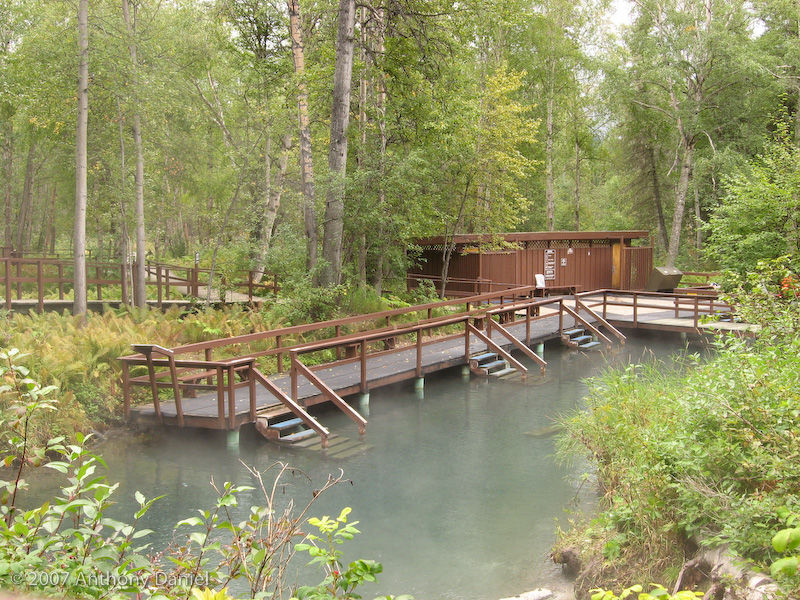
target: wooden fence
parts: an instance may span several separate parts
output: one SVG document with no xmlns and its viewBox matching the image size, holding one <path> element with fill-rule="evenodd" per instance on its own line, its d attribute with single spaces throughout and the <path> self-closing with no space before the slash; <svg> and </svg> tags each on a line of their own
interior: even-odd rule
<svg viewBox="0 0 800 600">
<path fill-rule="evenodd" d="M 165 301 L 191 298 L 205 299 L 210 290 L 212 301 L 233 300 L 236 294 L 239 301 L 255 302 L 262 296 L 276 293 L 278 289 L 278 277 L 273 274 L 265 274 L 263 279 L 257 282 L 253 271 L 240 271 L 233 273 L 236 279 L 232 281 L 215 274 L 215 281 L 210 283 L 211 275 L 210 269 L 147 262 L 145 287 L 156 292 L 147 294 L 157 306 L 161 307 Z M 4 294 L 4 306 L 13 311 L 15 303 L 26 300 L 34 303 L 37 310 L 43 312 L 47 300 L 70 301 L 74 282 L 74 263 L 70 260 L 55 258 L 4 256 L 0 259 L 0 280 Z M 88 298 L 100 302 L 117 302 L 123 304 L 135 304 L 134 293 L 138 276 L 135 264 L 86 261 Z M 231 298 L 225 298 L 226 294 L 231 294 Z"/>
</svg>

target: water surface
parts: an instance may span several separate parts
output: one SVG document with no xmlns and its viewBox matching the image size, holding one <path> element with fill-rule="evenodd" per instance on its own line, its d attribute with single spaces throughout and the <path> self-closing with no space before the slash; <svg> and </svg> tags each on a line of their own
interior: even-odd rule
<svg viewBox="0 0 800 600">
<path fill-rule="evenodd" d="M 209 482 L 254 483 L 242 463 L 262 470 L 277 461 L 287 462 L 310 476 L 312 483 L 296 477 L 287 491 L 303 506 L 328 477 L 341 469 L 352 484 L 341 484 L 319 497 L 310 514 L 336 514 L 347 505 L 363 533 L 345 547 L 345 559 L 372 558 L 384 564 L 378 584 L 362 590 L 364 598 L 383 594 L 412 594 L 419 600 L 493 600 L 540 587 L 564 585 L 558 570 L 546 557 L 554 540 L 557 522 L 564 528 L 576 501 L 591 502 L 593 490 L 580 487 L 585 464 L 566 469 L 553 460 L 555 436 L 530 434 L 550 426 L 561 416 L 580 407 L 587 388 L 584 379 L 598 374 L 612 362 L 619 364 L 638 361 L 652 352 L 662 356 L 677 351 L 682 343 L 678 337 L 662 336 L 658 339 L 630 339 L 626 347 L 611 354 L 571 352 L 556 345 L 546 348 L 547 376 L 539 379 L 538 368 L 532 366 L 528 384 L 463 377 L 458 368 L 426 379 L 424 395 L 417 394 L 408 383 L 372 391 L 368 408 L 367 443 L 372 447 L 355 456 L 339 461 L 308 450 L 281 448 L 262 439 L 251 430 L 243 432 L 238 450 L 227 450 L 224 433 L 157 430 L 148 433 L 112 437 L 98 448 L 110 467 L 110 480 L 120 482 L 118 517 L 130 520 L 132 494 L 139 490 L 148 497 L 163 495 L 143 524 L 155 530 L 154 545 L 164 544 L 171 538 L 175 522 L 213 505 L 215 494 Z M 340 413 L 327 408 L 318 417 L 331 431 L 357 438 L 357 427 Z M 262 502 L 257 492 L 249 492 L 242 500 L 243 509 Z M 303 583 L 316 583 L 322 576 L 303 574 Z"/>
</svg>

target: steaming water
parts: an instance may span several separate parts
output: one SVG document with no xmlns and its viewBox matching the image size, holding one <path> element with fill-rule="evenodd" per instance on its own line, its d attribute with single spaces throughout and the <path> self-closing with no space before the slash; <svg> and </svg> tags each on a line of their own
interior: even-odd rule
<svg viewBox="0 0 800 600">
<path fill-rule="evenodd" d="M 463 378 L 458 369 L 426 378 L 423 398 L 408 383 L 372 391 L 368 409 L 367 443 L 373 447 L 356 456 L 338 461 L 308 450 L 280 448 L 245 430 L 238 450 L 227 450 L 224 432 L 189 433 L 170 429 L 109 439 L 99 449 L 110 469 L 110 480 L 120 482 L 115 516 L 130 521 L 133 510 L 131 499 L 137 489 L 149 498 L 164 494 L 142 524 L 156 531 L 150 540 L 156 547 L 170 540 L 176 522 L 214 504 L 215 495 L 209 481 L 253 484 L 253 480 L 240 461 L 261 470 L 280 460 L 305 471 L 312 483 L 294 477 L 287 492 L 303 506 L 328 477 L 341 468 L 353 484 L 341 484 L 319 497 L 310 513 L 337 515 L 343 506 L 353 507 L 351 520 L 360 520 L 361 535 L 344 547 L 346 560 L 371 557 L 385 565 L 378 584 L 361 590 L 366 599 L 382 594 L 412 594 L 419 600 L 455 599 L 493 600 L 540 587 L 564 587 L 565 581 L 547 558 L 558 524 L 567 528 L 568 510 L 594 501 L 593 490 L 579 482 L 588 466 L 561 467 L 554 461 L 555 436 L 525 434 L 551 426 L 556 418 L 580 407 L 587 388 L 584 379 L 598 374 L 611 363 L 637 362 L 651 352 L 665 357 L 682 348 L 679 337 L 662 336 L 658 339 L 629 339 L 627 346 L 611 356 L 598 352 L 578 353 L 547 346 L 548 376 L 538 383 L 538 369 L 531 367 L 531 385 Z M 321 421 L 340 436 L 357 437 L 356 427 L 341 413 L 327 409 L 319 414 Z M 252 504 L 262 504 L 258 492 L 249 492 L 240 499 L 242 514 Z M 302 583 L 316 583 L 322 576 L 303 572 Z"/>
</svg>

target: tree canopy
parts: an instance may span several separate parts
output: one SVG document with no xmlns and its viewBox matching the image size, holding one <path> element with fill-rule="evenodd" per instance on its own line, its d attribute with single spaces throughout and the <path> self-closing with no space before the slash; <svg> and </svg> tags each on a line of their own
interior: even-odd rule
<svg viewBox="0 0 800 600">
<path fill-rule="evenodd" d="M 610 20 L 612 7 L 604 0 L 488 0 L 464 3 L 441 0 L 384 0 L 354 5 L 326 0 L 89 0 L 88 7 L 89 61 L 85 241 L 87 253 L 142 264 L 146 258 L 201 261 L 227 268 L 269 269 L 299 281 L 372 285 L 380 290 L 404 275 L 415 236 L 544 229 L 650 229 L 657 243 L 658 260 L 688 268 L 739 268 L 759 258 L 795 251 L 794 180 L 796 147 L 800 138 L 800 77 L 797 64 L 800 15 L 795 2 L 759 1 L 638 0 L 614 5 L 630 18 L 620 27 Z M 0 11 L 0 126 L 5 224 L 2 243 L 21 252 L 72 252 L 78 245 L 74 223 L 79 19 L 78 1 L 1 0 Z M 352 24 L 342 23 L 342 9 L 353 5 Z M 748 223 L 761 223 L 759 231 L 741 229 Z"/>
</svg>

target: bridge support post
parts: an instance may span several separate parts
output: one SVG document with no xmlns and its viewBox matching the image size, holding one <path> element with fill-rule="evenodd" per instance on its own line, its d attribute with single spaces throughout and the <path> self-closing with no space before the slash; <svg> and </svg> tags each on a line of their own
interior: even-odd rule
<svg viewBox="0 0 800 600">
<path fill-rule="evenodd" d="M 414 389 L 417 395 L 420 399 L 424 398 L 424 377 L 414 378 Z"/>
<path fill-rule="evenodd" d="M 237 428 L 236 430 L 227 430 L 227 447 L 230 451 L 230 449 L 239 449 L 239 444 L 240 432 Z"/>
<path fill-rule="evenodd" d="M 471 376 L 471 371 L 469 365 L 465 365 L 467 364 L 461 366 L 461 373 L 462 377 L 466 378 L 470 378 Z"/>
<path fill-rule="evenodd" d="M 365 417 L 369 417 L 369 409 L 370 393 L 363 393 L 358 395 L 359 409 L 360 413 Z"/>
<path fill-rule="evenodd" d="M 535 351 L 538 356 L 543 359 L 544 357 L 544 343 L 539 343 L 535 345 L 537 346 L 536 347 Z"/>
</svg>

